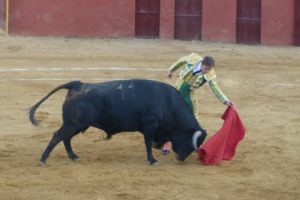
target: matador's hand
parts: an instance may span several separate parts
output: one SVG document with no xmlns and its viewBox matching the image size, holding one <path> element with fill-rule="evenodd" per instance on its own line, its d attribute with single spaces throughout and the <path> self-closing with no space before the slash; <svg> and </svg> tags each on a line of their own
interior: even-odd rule
<svg viewBox="0 0 300 200">
<path fill-rule="evenodd" d="M 225 101 L 225 103 L 224 104 L 228 106 L 233 106 L 234 104 L 230 101 Z"/>
</svg>

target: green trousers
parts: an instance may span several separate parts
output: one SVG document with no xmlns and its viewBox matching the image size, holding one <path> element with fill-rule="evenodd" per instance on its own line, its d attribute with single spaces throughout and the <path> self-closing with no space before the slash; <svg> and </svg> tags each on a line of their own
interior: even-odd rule
<svg viewBox="0 0 300 200">
<path fill-rule="evenodd" d="M 179 90 L 179 91 L 183 97 L 185 102 L 186 102 L 190 109 L 194 112 L 193 103 L 191 99 L 191 91 L 190 87 L 191 87 L 190 85 L 184 82 L 183 82 L 180 87 Z"/>
</svg>

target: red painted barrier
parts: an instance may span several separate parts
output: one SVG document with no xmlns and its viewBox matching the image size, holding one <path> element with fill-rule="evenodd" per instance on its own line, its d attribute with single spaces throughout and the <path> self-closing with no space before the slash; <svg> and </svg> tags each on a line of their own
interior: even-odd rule
<svg viewBox="0 0 300 200">
<path fill-rule="evenodd" d="M 0 0 L 0 28 L 4 30 L 5 30 L 6 24 L 6 0 Z"/>
<path fill-rule="evenodd" d="M 43 35 L 66 36 L 84 36 L 107 37 L 135 37 L 135 14 L 136 0 L 130 0 L 53 0 L 49 1 L 33 0 L 26 0 L 26 2 L 18 0 L 9 0 L 10 4 L 9 15 L 9 33 L 25 35 Z M 261 31 L 260 29 L 261 44 L 276 45 L 293 45 L 294 17 L 294 4 L 295 0 L 277 0 L 275 4 L 273 0 L 261 0 Z M 235 43 L 237 30 L 236 26 L 237 22 L 237 0 L 203 0 L 202 11 L 202 16 L 201 39 L 205 41 L 218 41 Z M 159 38 L 174 38 L 175 26 L 175 11 L 176 9 L 175 0 L 160 0 Z M 0 28 L 6 29 L 5 0 L 0 0 Z"/>
<path fill-rule="evenodd" d="M 161 0 L 160 15 L 160 37 L 162 38 L 169 39 L 173 39 L 174 37 L 174 29 L 175 11 L 175 0 Z"/>
<path fill-rule="evenodd" d="M 212 41 L 235 42 L 236 34 L 236 0 L 210 0 L 208 1 L 203 1 L 202 34 L 202 39 L 205 40 Z"/>
<path fill-rule="evenodd" d="M 130 0 L 67 0 L 62 1 L 60 0 L 43 1 L 37 0 L 28 0 L 25 2 L 17 0 L 10 0 L 10 33 L 32 35 L 53 35 L 76 36 L 87 36 L 110 37 L 115 37 L 134 36 L 134 8 L 135 0 Z"/>
<path fill-rule="evenodd" d="M 293 45 L 293 26 L 294 22 L 293 19 L 294 15 L 293 11 L 294 7 L 294 0 L 276 0 L 276 4 L 271 0 L 266 1 L 262 1 L 262 19 L 261 32 L 261 43 L 271 45 Z"/>
</svg>

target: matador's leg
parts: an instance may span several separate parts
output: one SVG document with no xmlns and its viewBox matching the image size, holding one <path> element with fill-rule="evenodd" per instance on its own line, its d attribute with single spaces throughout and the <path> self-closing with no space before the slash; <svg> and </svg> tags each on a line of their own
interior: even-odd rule
<svg viewBox="0 0 300 200">
<path fill-rule="evenodd" d="M 199 120 L 199 116 L 198 114 L 199 110 L 198 110 L 199 108 L 198 103 L 198 99 L 196 94 L 194 90 L 191 90 L 190 97 L 191 95 L 191 99 L 193 106 L 193 111 L 194 115 L 198 122 L 200 122 Z"/>
</svg>

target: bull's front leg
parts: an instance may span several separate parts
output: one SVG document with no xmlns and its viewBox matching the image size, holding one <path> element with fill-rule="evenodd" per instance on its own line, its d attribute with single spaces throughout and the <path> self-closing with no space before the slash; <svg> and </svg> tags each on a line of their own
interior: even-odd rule
<svg viewBox="0 0 300 200">
<path fill-rule="evenodd" d="M 152 148 L 152 144 L 155 134 L 158 130 L 159 124 L 158 126 L 158 121 L 154 115 L 148 114 L 150 115 L 146 115 L 142 120 L 143 126 L 144 127 L 142 133 L 143 131 L 144 138 L 147 154 L 147 159 L 150 165 L 156 164 L 157 162 L 157 160 L 153 157 Z"/>
<path fill-rule="evenodd" d="M 144 138 L 146 149 L 147 155 L 147 159 L 150 165 L 153 165 L 157 163 L 157 160 L 154 158 L 152 150 L 152 140 L 153 140 L 150 134 L 144 133 Z"/>
<path fill-rule="evenodd" d="M 147 152 L 147 159 L 150 165 L 156 164 L 157 162 L 153 156 L 152 151 L 152 144 L 155 134 L 158 130 L 159 125 L 156 116 L 153 114 L 147 114 L 149 115 L 145 115 L 142 119 L 142 123 L 143 127 L 142 132 L 144 134 L 144 138 Z"/>
</svg>

